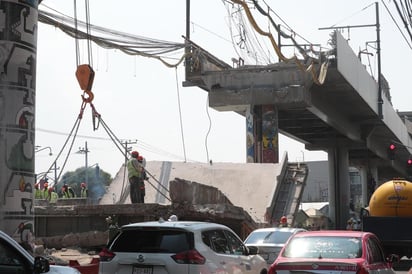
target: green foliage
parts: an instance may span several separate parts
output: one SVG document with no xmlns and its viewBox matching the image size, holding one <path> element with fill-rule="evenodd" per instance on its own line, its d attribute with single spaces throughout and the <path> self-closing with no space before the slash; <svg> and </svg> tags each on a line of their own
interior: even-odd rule
<svg viewBox="0 0 412 274">
<path fill-rule="evenodd" d="M 87 188 L 89 189 L 89 197 L 91 193 L 93 195 L 95 199 L 104 194 L 105 186 L 109 185 L 113 179 L 110 174 L 104 171 L 97 166 L 95 167 L 89 167 L 87 170 Z M 59 192 L 64 183 L 73 189 L 78 197 L 80 197 L 81 182 L 86 182 L 86 167 L 81 167 L 73 171 L 69 171 L 65 173 L 61 178 L 57 184 L 56 191 Z M 90 190 L 95 190 L 91 192 Z"/>
</svg>

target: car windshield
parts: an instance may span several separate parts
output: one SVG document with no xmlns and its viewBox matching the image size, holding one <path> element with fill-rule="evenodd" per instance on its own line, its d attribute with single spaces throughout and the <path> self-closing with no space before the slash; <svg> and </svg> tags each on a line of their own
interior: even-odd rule
<svg viewBox="0 0 412 274">
<path fill-rule="evenodd" d="M 284 244 L 289 238 L 292 234 L 292 232 L 290 231 L 255 231 L 250 234 L 246 241 L 246 244 Z"/>
<path fill-rule="evenodd" d="M 283 254 L 284 257 L 295 258 L 337 258 L 335 259 L 344 258 L 358 258 L 362 256 L 361 239 L 353 237 L 346 237 L 338 236 L 340 237 L 328 236 L 316 236 L 312 237 L 298 237 L 291 240 L 285 248 Z"/>
<path fill-rule="evenodd" d="M 177 253 L 191 249 L 193 244 L 193 236 L 189 232 L 177 230 L 161 230 L 157 229 L 153 230 L 141 229 L 135 229 L 131 230 L 126 230 L 119 234 L 118 238 L 114 240 L 112 246 L 109 248 L 114 252 L 135 252 L 158 253 Z"/>
</svg>

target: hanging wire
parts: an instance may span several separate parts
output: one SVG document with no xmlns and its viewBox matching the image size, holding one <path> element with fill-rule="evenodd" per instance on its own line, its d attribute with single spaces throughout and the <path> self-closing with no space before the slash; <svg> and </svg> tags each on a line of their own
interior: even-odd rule
<svg viewBox="0 0 412 274">
<path fill-rule="evenodd" d="M 206 112 L 209 122 L 209 127 L 207 133 L 205 137 L 205 146 L 207 157 L 207 161 L 209 164 L 210 160 L 209 158 L 208 143 L 208 137 L 210 133 L 211 129 L 211 118 L 209 112 L 209 98 L 207 95 L 206 106 Z"/>
<path fill-rule="evenodd" d="M 75 30 L 74 34 L 76 57 L 76 66 L 78 67 L 80 63 L 80 58 L 79 54 L 80 50 L 79 47 L 78 30 L 77 10 L 77 0 L 74 0 L 74 30 Z"/>
<path fill-rule="evenodd" d="M 54 12 L 54 13 L 42 10 L 39 10 L 38 21 L 58 28 L 68 35 L 77 39 L 87 39 L 106 49 L 117 49 L 128 55 L 139 55 L 145 57 L 153 58 L 157 59 L 168 67 L 176 67 L 183 62 L 187 54 L 183 52 L 186 43 L 172 42 L 135 35 L 130 34 L 89 24 L 60 13 Z M 178 52 L 176 51 L 182 52 L 181 58 L 173 58 L 164 55 Z M 77 26 L 80 26 L 84 28 L 89 28 L 89 33 L 83 31 L 79 30 Z M 90 33 L 92 29 L 98 35 Z M 167 59 L 172 59 L 173 63 L 168 61 Z M 79 59 L 79 54 L 77 54 L 77 59 Z"/>
<path fill-rule="evenodd" d="M 65 166 L 66 166 L 68 159 L 69 156 L 74 144 L 79 128 L 80 124 L 86 104 L 85 105 L 82 101 L 81 109 L 79 114 L 68 136 L 61 149 L 57 155 L 55 160 L 49 168 L 46 174 L 48 174 L 56 164 L 57 160 L 62 154 L 64 149 L 68 143 L 70 139 L 73 135 L 73 138 L 68 151 L 65 158 L 61 169 L 56 179 L 55 184 L 57 184 L 57 183 L 60 178 Z"/>
<path fill-rule="evenodd" d="M 412 41 L 412 34 L 408 26 L 408 21 L 403 14 L 397 2 L 398 1 L 394 1 L 396 8 L 401 19 L 403 23 L 404 24 L 410 38 Z M 409 43 L 408 44 L 409 46 Z"/>
<path fill-rule="evenodd" d="M 184 139 L 184 135 L 182 118 L 181 105 L 180 98 L 179 83 L 178 78 L 177 67 L 175 70 L 176 86 L 178 103 L 179 115 L 180 124 L 181 132 L 182 142 L 184 157 L 184 161 L 187 162 L 186 155 L 185 143 Z"/>
<path fill-rule="evenodd" d="M 87 41 L 88 59 L 89 65 L 93 67 L 92 48 L 91 39 L 91 35 L 90 18 L 90 14 L 89 1 L 87 0 L 85 0 L 86 18 L 86 25 Z"/>
<path fill-rule="evenodd" d="M 412 48 L 411 44 L 410 42 L 405 35 L 401 29 L 399 25 L 396 21 L 394 17 L 387 6 L 383 0 L 382 1 L 382 2 L 386 10 L 390 16 L 392 20 L 401 34 L 403 38 L 409 47 L 411 50 Z M 409 30 L 407 26 L 405 26 L 409 34 L 410 36 L 410 34 Z"/>
</svg>

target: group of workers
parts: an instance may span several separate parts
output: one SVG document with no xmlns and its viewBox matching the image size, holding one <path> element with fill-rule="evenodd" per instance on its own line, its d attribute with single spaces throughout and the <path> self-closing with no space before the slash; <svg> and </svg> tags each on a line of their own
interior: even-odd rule
<svg viewBox="0 0 412 274">
<path fill-rule="evenodd" d="M 145 191 L 145 185 L 144 180 L 148 180 L 145 168 L 146 162 L 145 158 L 136 151 L 132 151 L 131 156 L 127 163 L 128 178 L 130 185 L 130 198 L 132 204 L 139 203 L 144 203 Z"/>
<path fill-rule="evenodd" d="M 35 187 L 35 199 L 43 199 L 47 200 L 51 203 L 55 203 L 57 201 L 58 195 L 54 190 L 54 187 L 52 186 L 49 187 L 49 185 L 47 179 L 48 178 L 40 180 L 40 182 L 36 183 L 34 187 Z M 41 188 L 41 184 L 42 182 L 43 188 Z"/>
<path fill-rule="evenodd" d="M 39 182 L 34 185 L 35 190 L 34 197 L 36 199 L 43 199 L 49 201 L 49 203 L 56 203 L 57 199 L 60 198 L 75 198 L 77 197 L 75 192 L 69 185 L 65 184 L 62 186 L 61 190 L 60 195 L 56 192 L 54 187 L 53 186 L 49 186 L 49 184 L 46 177 L 46 179 L 43 179 Z M 85 182 L 81 183 L 80 196 L 82 198 L 87 198 L 88 196 L 88 190 Z"/>
<path fill-rule="evenodd" d="M 144 181 L 148 179 L 145 168 L 146 162 L 145 158 L 136 151 L 132 151 L 131 156 L 127 163 L 128 178 L 130 185 L 130 195 L 131 203 L 144 203 L 145 193 L 145 185 Z M 61 189 L 60 195 L 55 192 L 54 187 L 48 187 L 47 177 L 45 181 L 40 180 L 40 182 L 35 184 L 35 199 L 45 199 L 49 201 L 49 203 L 55 203 L 58 198 L 77 198 L 75 191 L 68 185 L 64 184 Z M 88 198 L 88 190 L 86 185 L 83 181 L 80 186 L 80 198 Z M 43 188 L 40 186 L 43 185 Z"/>
</svg>

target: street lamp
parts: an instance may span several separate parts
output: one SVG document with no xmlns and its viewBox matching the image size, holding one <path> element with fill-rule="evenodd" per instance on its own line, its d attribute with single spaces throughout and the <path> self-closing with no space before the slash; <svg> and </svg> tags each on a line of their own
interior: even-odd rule
<svg viewBox="0 0 412 274">
<path fill-rule="evenodd" d="M 35 146 L 35 153 L 37 153 L 46 149 L 49 149 L 49 156 L 52 156 L 53 155 L 52 150 L 50 146 L 44 147 L 39 146 Z"/>
<path fill-rule="evenodd" d="M 57 183 L 57 170 L 61 169 L 59 168 L 61 167 L 57 167 L 57 159 L 56 159 L 53 164 L 53 167 L 50 168 L 48 172 L 44 173 L 46 174 L 45 176 L 53 170 L 54 170 L 54 180 L 56 185 Z M 49 146 L 44 147 L 40 146 L 35 146 L 35 153 L 37 153 L 44 150 L 48 149 L 49 151 L 49 156 L 51 156 L 53 155 L 51 147 Z"/>
</svg>

